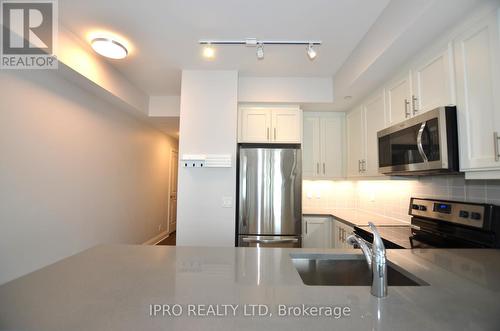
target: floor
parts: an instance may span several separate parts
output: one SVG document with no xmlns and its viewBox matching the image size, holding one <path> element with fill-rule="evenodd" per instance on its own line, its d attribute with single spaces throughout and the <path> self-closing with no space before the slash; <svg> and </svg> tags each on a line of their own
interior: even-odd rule
<svg viewBox="0 0 500 331">
<path fill-rule="evenodd" d="M 174 232 L 170 234 L 169 237 L 168 237 L 156 244 L 157 245 L 164 245 L 175 246 L 176 244 L 176 232 Z"/>
</svg>

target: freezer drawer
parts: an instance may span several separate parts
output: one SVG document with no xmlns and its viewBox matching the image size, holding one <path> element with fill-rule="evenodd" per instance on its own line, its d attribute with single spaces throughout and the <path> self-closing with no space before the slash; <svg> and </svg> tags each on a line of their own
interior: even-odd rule
<svg viewBox="0 0 500 331">
<path fill-rule="evenodd" d="M 240 247 L 264 247 L 287 248 L 301 248 L 301 236 L 239 236 L 238 245 Z"/>
</svg>

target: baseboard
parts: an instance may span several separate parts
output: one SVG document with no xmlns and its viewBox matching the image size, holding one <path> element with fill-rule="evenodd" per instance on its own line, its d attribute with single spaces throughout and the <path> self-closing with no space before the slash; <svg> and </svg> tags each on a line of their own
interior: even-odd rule
<svg viewBox="0 0 500 331">
<path fill-rule="evenodd" d="M 163 240 L 169 236 L 169 235 L 167 231 L 163 231 L 154 237 L 143 243 L 142 245 L 155 245 L 159 242 Z"/>
</svg>

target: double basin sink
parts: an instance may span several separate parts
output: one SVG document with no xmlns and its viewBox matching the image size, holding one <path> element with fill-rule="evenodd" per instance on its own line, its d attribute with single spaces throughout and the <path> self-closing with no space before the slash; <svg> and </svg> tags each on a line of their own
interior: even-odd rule
<svg viewBox="0 0 500 331">
<path fill-rule="evenodd" d="M 363 255 L 335 255 L 313 254 L 291 254 L 293 264 L 298 272 L 304 284 L 315 286 L 371 286 L 372 282 L 372 273 Z M 388 261 L 387 264 L 387 276 L 388 286 L 426 286 L 428 284 L 400 267 Z"/>
</svg>

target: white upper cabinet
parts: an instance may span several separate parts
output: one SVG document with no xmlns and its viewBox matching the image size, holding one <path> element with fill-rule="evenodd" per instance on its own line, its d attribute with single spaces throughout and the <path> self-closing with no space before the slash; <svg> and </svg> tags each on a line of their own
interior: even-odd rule
<svg viewBox="0 0 500 331">
<path fill-rule="evenodd" d="M 455 94 L 453 62 L 453 50 L 452 45 L 450 42 L 446 48 L 433 57 L 424 60 L 415 65 L 411 75 L 413 79 L 412 90 L 413 90 L 410 107 L 412 116 L 431 110 L 438 107 L 449 105 L 455 105 Z"/>
<path fill-rule="evenodd" d="M 385 128 L 385 119 L 384 112 L 385 114 L 384 91 L 378 93 L 373 97 L 363 106 L 364 110 L 365 130 L 365 158 L 363 175 L 368 176 L 379 176 L 378 167 L 378 141 L 377 132 Z"/>
<path fill-rule="evenodd" d="M 345 138 L 344 126 L 345 118 L 343 114 L 336 113 L 335 115 L 323 117 L 320 123 L 321 142 L 320 146 L 321 152 L 321 170 L 323 177 L 332 178 L 339 178 L 344 176 L 344 150 Z"/>
<path fill-rule="evenodd" d="M 241 108 L 240 111 L 240 142 L 268 142 L 271 136 L 271 112 L 265 109 Z"/>
<path fill-rule="evenodd" d="M 302 130 L 302 113 L 299 108 L 285 107 L 274 108 L 258 107 L 241 107 L 239 110 L 239 137 L 238 142 L 243 143 L 301 143 Z"/>
<path fill-rule="evenodd" d="M 344 124 L 345 118 L 343 113 L 304 113 L 303 146 L 303 174 L 304 178 L 338 178 L 343 177 L 344 147 Z"/>
<path fill-rule="evenodd" d="M 320 156 L 320 120 L 319 116 L 312 116 L 306 113 L 304 113 L 303 121 L 304 125 L 303 130 L 303 150 L 302 155 L 303 163 L 302 161 L 303 175 L 304 178 L 310 177 L 314 177 L 318 176 L 319 172 Z"/>
<path fill-rule="evenodd" d="M 389 126 L 400 122 L 411 116 L 411 100 L 412 96 L 411 89 L 411 75 L 409 71 L 404 73 L 392 81 L 386 86 L 387 114 L 387 123 Z"/>
<path fill-rule="evenodd" d="M 272 109 L 272 141 L 282 143 L 301 143 L 301 113 L 299 109 Z"/>
<path fill-rule="evenodd" d="M 500 166 L 497 134 L 500 135 L 500 73 L 499 28 L 497 14 L 493 13 L 472 26 L 455 40 L 455 49 L 457 88 L 457 103 L 459 130 L 460 164 L 463 171 L 491 170 L 499 170 Z"/>
<path fill-rule="evenodd" d="M 378 169 L 378 143 L 377 132 L 385 128 L 385 105 L 384 90 L 370 97 L 367 102 L 356 108 L 347 115 L 348 165 L 348 177 L 355 177 L 365 176 L 370 177 L 380 176 Z"/>
<path fill-rule="evenodd" d="M 347 136 L 347 175 L 350 177 L 356 177 L 361 176 L 363 171 L 364 149 L 363 143 L 364 141 L 364 132 L 363 109 L 359 107 L 347 114 L 346 118 Z"/>
</svg>

